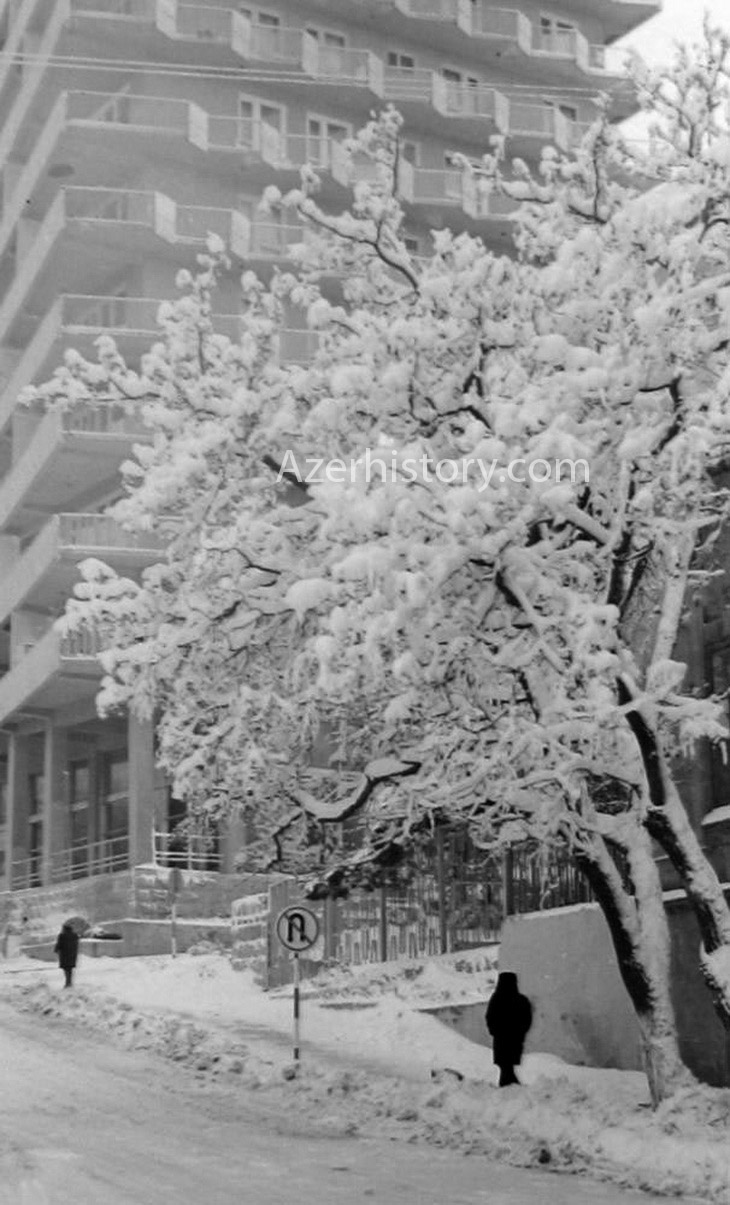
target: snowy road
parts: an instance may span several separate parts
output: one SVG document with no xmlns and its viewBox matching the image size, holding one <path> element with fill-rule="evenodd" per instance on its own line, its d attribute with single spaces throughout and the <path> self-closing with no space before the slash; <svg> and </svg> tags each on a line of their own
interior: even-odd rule
<svg viewBox="0 0 730 1205">
<path fill-rule="evenodd" d="M 80 1031 L 17 1013 L 0 1003 L 0 1205 L 234 1205 L 345 1205 L 368 1200 L 387 1205 L 619 1205 L 656 1199 L 588 1181 L 497 1167 L 482 1159 L 405 1144 L 348 1137 L 321 1137 L 307 1116 L 279 1118 L 267 1115 L 265 1103 L 253 1093 L 199 1085 L 187 1072 L 152 1055 L 123 1050 Z"/>
</svg>

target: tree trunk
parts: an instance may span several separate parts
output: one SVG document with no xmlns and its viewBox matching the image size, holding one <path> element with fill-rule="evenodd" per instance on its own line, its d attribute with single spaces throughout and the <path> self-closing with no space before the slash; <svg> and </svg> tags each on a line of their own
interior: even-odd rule
<svg viewBox="0 0 730 1205">
<path fill-rule="evenodd" d="M 641 1037 L 645 1067 L 653 1107 L 692 1079 L 680 1056 L 669 983 L 669 933 L 658 881 L 652 885 L 652 874 L 657 875 L 646 834 L 639 828 L 627 850 L 632 873 L 642 884 L 637 896 L 631 896 L 614 861 L 604 843 L 598 838 L 589 849 L 577 855 L 578 864 L 588 880 L 607 921 L 616 953 L 620 973 L 636 1014 Z M 651 900 L 651 886 L 657 895 Z"/>
<path fill-rule="evenodd" d="M 699 843 L 674 784 L 669 780 L 664 783 L 664 804 L 660 807 L 651 807 L 647 813 L 646 827 L 670 859 L 680 878 L 697 920 L 702 938 L 699 966 L 712 996 L 714 1007 L 724 1026 L 730 1030 L 730 908 L 720 881 Z M 663 775 L 668 779 L 666 768 Z"/>
<path fill-rule="evenodd" d="M 670 772 L 659 736 L 638 705 L 637 706 L 627 711 L 627 719 L 636 738 L 642 759 L 650 798 L 644 820 L 645 828 L 667 855 L 678 874 L 698 922 L 702 940 L 699 963 L 717 1013 L 725 1027 L 730 1029 L 730 907 L 719 879 L 697 838 Z M 625 702 L 630 700 L 626 686 L 622 684 Z"/>
<path fill-rule="evenodd" d="M 682 1062 L 677 1038 L 674 1008 L 671 996 L 671 963 L 669 926 L 663 899 L 661 882 L 650 839 L 644 830 L 637 826 L 625 850 L 636 904 L 639 933 L 640 956 L 646 972 L 651 1009 L 643 1014 L 637 1010 L 644 1048 L 647 1076 L 654 1105 L 693 1078 Z"/>
</svg>

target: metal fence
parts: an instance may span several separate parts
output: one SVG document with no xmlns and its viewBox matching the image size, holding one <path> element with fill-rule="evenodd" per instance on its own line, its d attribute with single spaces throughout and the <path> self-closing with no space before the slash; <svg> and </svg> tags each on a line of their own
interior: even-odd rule
<svg viewBox="0 0 730 1205">
<path fill-rule="evenodd" d="M 155 864 L 165 868 L 176 868 L 189 870 L 220 871 L 222 860 L 217 845 L 217 838 L 213 835 L 191 834 L 154 830 L 153 835 L 153 860 Z"/>
<path fill-rule="evenodd" d="M 88 843 L 80 843 L 66 849 L 54 852 L 45 864 L 40 852 L 12 861 L 11 890 L 23 890 L 44 885 L 107 874 L 126 869 L 130 866 L 128 835 L 124 834 Z"/>
</svg>

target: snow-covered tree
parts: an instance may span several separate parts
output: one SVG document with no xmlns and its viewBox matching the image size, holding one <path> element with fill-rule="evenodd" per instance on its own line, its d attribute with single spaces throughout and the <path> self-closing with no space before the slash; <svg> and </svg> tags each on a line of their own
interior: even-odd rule
<svg viewBox="0 0 730 1205">
<path fill-rule="evenodd" d="M 275 828 L 290 810 L 291 784 L 328 741 L 330 765 L 357 769 L 375 756 L 397 754 L 421 762 L 421 772 L 380 791 L 384 815 L 395 790 L 404 831 L 435 811 L 467 826 L 477 844 L 505 846 L 529 839 L 570 849 L 603 906 L 644 1038 L 655 1100 L 681 1077 L 668 984 L 668 935 L 652 842 L 658 842 L 679 873 L 702 932 L 701 966 L 723 1020 L 730 1026 L 730 909 L 689 821 L 675 782 L 675 755 L 725 733 L 719 701 L 683 692 L 685 667 L 672 658 L 688 593 L 699 580 L 697 555 L 714 539 L 727 509 L 721 478 L 730 427 L 730 141 L 727 133 L 728 39 L 708 30 L 707 44 L 660 77 L 638 67 L 641 101 L 652 121 L 648 144 L 626 148 L 603 115 L 570 160 L 546 150 L 536 177 L 520 162 L 507 173 L 504 145 L 496 141 L 472 180 L 475 191 L 498 189 L 522 200 L 514 258 L 494 256 L 478 238 L 438 231 L 431 257 L 414 258 L 404 240 L 399 117 L 389 110 L 353 143 L 353 173 L 368 162 L 347 214 L 322 212 L 312 170 L 287 198 L 269 188 L 265 204 L 294 208 L 308 229 L 296 274 L 276 276 L 268 288 L 246 274 L 240 342 L 215 335 L 212 308 L 222 248 L 212 244 L 197 276 L 181 275 L 181 298 L 162 309 L 160 340 L 134 375 L 105 341 L 94 367 L 72 355 L 41 394 L 52 404 L 104 395 L 142 405 L 153 435 L 124 469 L 128 495 L 115 512 L 128 525 L 159 530 L 170 540 L 167 559 L 135 583 L 92 561 L 64 622 L 98 626 L 108 645 L 100 706 L 159 715 L 159 751 L 177 794 L 208 813 L 248 807 L 262 828 Z M 284 303 L 302 306 L 320 345 L 307 366 L 279 364 L 277 350 Z"/>
</svg>

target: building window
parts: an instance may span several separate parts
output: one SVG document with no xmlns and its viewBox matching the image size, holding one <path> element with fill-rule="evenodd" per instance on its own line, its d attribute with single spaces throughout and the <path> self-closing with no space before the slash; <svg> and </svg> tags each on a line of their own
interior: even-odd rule
<svg viewBox="0 0 730 1205">
<path fill-rule="evenodd" d="M 28 775 L 28 809 L 30 815 L 38 814 L 42 813 L 43 807 L 45 787 L 45 775 L 41 772 L 35 772 Z"/>
<path fill-rule="evenodd" d="M 318 42 L 327 47 L 346 48 L 347 44 L 346 36 L 340 32 L 312 27 L 307 27 L 306 32 Z"/>
<path fill-rule="evenodd" d="M 77 761 L 69 764 L 69 798 L 70 820 L 71 868 L 72 877 L 78 877 L 86 872 L 88 859 L 90 787 L 90 769 L 88 761 Z"/>
<path fill-rule="evenodd" d="M 7 822 L 7 806 L 8 784 L 8 765 L 7 758 L 1 756 L 0 761 L 0 826 L 4 826 Z"/>
<path fill-rule="evenodd" d="M 575 46 L 576 27 L 570 23 L 548 14 L 543 14 L 540 18 L 539 29 L 540 49 L 557 54 L 573 54 Z"/>
<path fill-rule="evenodd" d="M 707 676 L 710 693 L 724 697 L 724 717 L 730 726 L 730 643 L 710 647 L 707 651 Z M 710 747 L 711 775 L 711 807 L 715 808 L 724 806 L 730 802 L 730 744 L 722 746 L 713 743 Z"/>
<path fill-rule="evenodd" d="M 420 166 L 421 158 L 421 148 L 419 143 L 411 140 L 406 140 L 401 145 L 401 154 L 403 159 L 415 167 Z"/>
<path fill-rule="evenodd" d="M 348 124 L 317 115 L 309 115 L 307 122 L 307 158 L 310 163 L 323 168 L 329 167 L 331 162 L 331 143 L 336 142 L 341 142 L 348 138 L 352 137 L 352 127 Z"/>
<path fill-rule="evenodd" d="M 404 71 L 410 71 L 414 70 L 416 65 L 414 57 L 409 54 L 396 51 L 390 51 L 387 55 L 387 63 L 388 67 Z"/>
<path fill-rule="evenodd" d="M 33 887 L 40 886 L 42 882 L 42 836 L 43 828 L 42 817 L 32 815 L 29 819 L 29 871 L 28 886 Z"/>
<path fill-rule="evenodd" d="M 111 869 L 126 858 L 129 820 L 129 765 L 126 750 L 106 754 L 102 763 L 101 827 L 104 846 L 103 854 L 107 869 Z"/>
<path fill-rule="evenodd" d="M 260 130 L 261 126 L 265 125 L 280 135 L 284 135 L 285 127 L 285 111 L 283 107 L 271 104 L 256 97 L 239 95 L 239 128 L 238 132 L 239 144 L 250 148 L 259 149 L 261 143 Z"/>
<path fill-rule="evenodd" d="M 441 72 L 442 77 L 448 82 L 454 84 L 465 84 L 472 88 L 478 87 L 480 82 L 477 78 L 470 75 L 464 75 L 458 70 L 448 67 L 442 67 Z"/>
<path fill-rule="evenodd" d="M 37 772 L 29 774 L 28 779 L 28 886 L 33 887 L 41 885 L 42 848 L 43 840 L 43 805 L 45 789 L 45 777 L 43 773 Z"/>
</svg>

